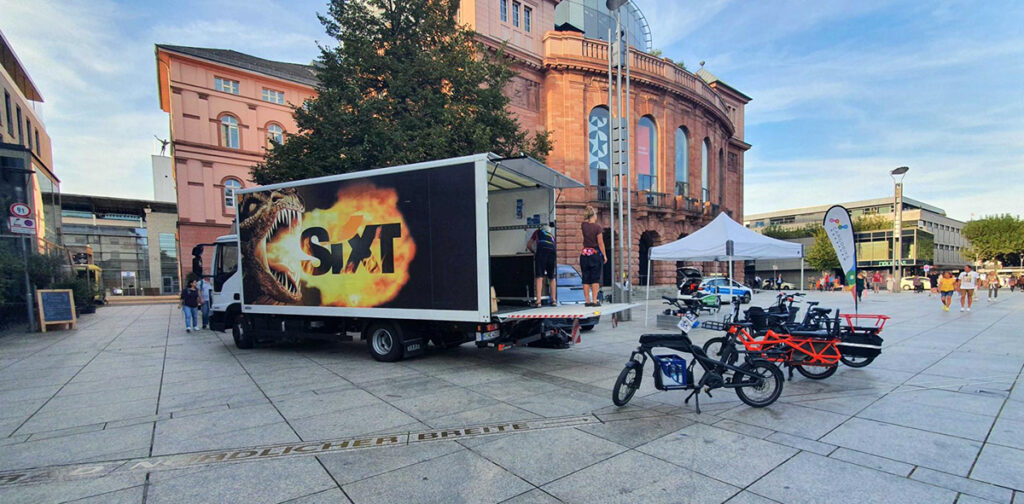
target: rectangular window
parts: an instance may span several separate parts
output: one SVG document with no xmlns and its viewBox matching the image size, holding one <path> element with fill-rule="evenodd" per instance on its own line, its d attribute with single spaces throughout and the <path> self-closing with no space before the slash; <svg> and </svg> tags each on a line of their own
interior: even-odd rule
<svg viewBox="0 0 1024 504">
<path fill-rule="evenodd" d="M 500 5 L 500 20 L 504 22 L 508 22 L 508 11 L 507 0 L 498 0 Z"/>
<path fill-rule="evenodd" d="M 24 144 L 24 134 L 23 127 L 22 114 L 20 106 L 16 106 L 16 114 L 18 133 L 18 144 Z"/>
<path fill-rule="evenodd" d="M 35 138 L 35 143 L 36 151 L 37 155 L 40 154 L 39 132 L 37 128 L 34 132 Z"/>
<path fill-rule="evenodd" d="M 26 131 L 28 132 L 27 139 L 27 146 L 30 152 L 33 150 L 32 135 L 32 125 L 30 120 L 26 119 Z"/>
<path fill-rule="evenodd" d="M 515 27 L 520 27 L 520 19 L 519 17 L 521 5 L 520 2 L 513 0 L 512 4 L 513 8 L 512 13 L 512 17 L 513 21 L 512 22 Z"/>
<path fill-rule="evenodd" d="M 284 93 L 281 91 L 271 90 L 273 89 L 262 88 L 262 97 L 263 101 L 284 105 L 285 103 Z"/>
<path fill-rule="evenodd" d="M 530 32 L 532 28 L 532 9 L 529 7 L 524 7 L 524 27 L 525 31 Z"/>
<path fill-rule="evenodd" d="M 4 94 L 5 112 L 8 130 L 8 134 L 12 136 L 14 135 L 14 126 L 12 117 L 11 100 L 10 95 L 5 89 Z"/>
<path fill-rule="evenodd" d="M 238 81 L 216 77 L 215 80 L 215 90 L 221 91 L 237 95 L 239 94 L 239 83 Z"/>
</svg>

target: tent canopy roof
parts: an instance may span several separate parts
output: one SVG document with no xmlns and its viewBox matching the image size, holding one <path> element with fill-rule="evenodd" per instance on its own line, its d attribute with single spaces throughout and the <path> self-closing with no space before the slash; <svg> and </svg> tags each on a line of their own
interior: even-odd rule
<svg viewBox="0 0 1024 504">
<path fill-rule="evenodd" d="M 709 224 L 688 236 L 667 244 L 652 248 L 650 252 L 650 259 L 655 260 L 680 261 L 720 261 L 766 259 L 799 258 L 803 256 L 803 245 L 767 237 L 746 228 L 733 220 L 723 212 Z M 733 249 L 728 251 L 730 241 Z"/>
</svg>

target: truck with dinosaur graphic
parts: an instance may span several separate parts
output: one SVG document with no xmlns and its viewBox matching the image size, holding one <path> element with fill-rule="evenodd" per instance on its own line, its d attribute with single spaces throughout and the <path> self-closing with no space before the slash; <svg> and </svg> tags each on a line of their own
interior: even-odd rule
<svg viewBox="0 0 1024 504">
<path fill-rule="evenodd" d="M 236 191 L 236 232 L 193 249 L 193 273 L 203 274 L 201 256 L 206 245 L 214 248 L 211 276 L 214 289 L 211 303 L 214 328 L 231 330 L 237 347 L 247 349 L 262 341 L 307 338 L 348 341 L 360 337 L 376 360 L 393 361 L 423 353 L 429 344 L 448 348 L 470 342 L 501 350 L 552 338 L 569 345 L 579 340 L 578 323 L 568 335 L 563 324 L 548 324 L 547 320 L 584 319 L 629 309 L 629 305 L 535 307 L 533 257 L 526 247 L 529 236 L 543 224 L 555 229 L 555 204 L 559 191 L 583 185 L 529 157 L 501 158 L 491 153 L 329 176 Z"/>
</svg>

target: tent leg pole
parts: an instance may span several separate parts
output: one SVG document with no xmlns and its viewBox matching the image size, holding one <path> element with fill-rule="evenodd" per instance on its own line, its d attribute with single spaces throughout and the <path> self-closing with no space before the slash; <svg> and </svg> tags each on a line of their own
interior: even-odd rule
<svg viewBox="0 0 1024 504">
<path fill-rule="evenodd" d="M 804 260 L 802 256 L 801 258 L 801 266 L 800 283 L 800 287 L 797 289 L 801 291 L 804 290 L 803 285 L 805 285 L 805 283 Z"/>
<path fill-rule="evenodd" d="M 649 321 L 649 307 L 651 276 L 651 260 L 648 258 L 647 279 L 646 293 L 645 308 L 645 327 L 648 327 Z"/>
</svg>

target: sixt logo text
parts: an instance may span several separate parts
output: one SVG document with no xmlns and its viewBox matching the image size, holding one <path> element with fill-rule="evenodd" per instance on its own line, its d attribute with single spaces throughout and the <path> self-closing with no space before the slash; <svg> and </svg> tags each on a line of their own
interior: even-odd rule
<svg viewBox="0 0 1024 504">
<path fill-rule="evenodd" d="M 303 261 L 303 269 L 312 275 L 317 276 L 330 272 L 334 274 L 345 273 L 356 273 L 361 264 L 372 273 L 377 272 L 371 248 L 376 239 L 379 243 L 379 273 L 395 273 L 394 258 L 394 240 L 402 236 L 400 223 L 365 225 L 362 235 L 355 233 L 349 238 L 340 242 L 331 244 L 329 248 L 323 245 L 331 241 L 326 229 L 322 227 L 311 227 L 302 232 L 300 241 L 303 251 L 319 261 L 319 265 L 312 268 L 310 260 Z M 346 243 L 348 247 L 348 254 L 345 258 Z"/>
</svg>

